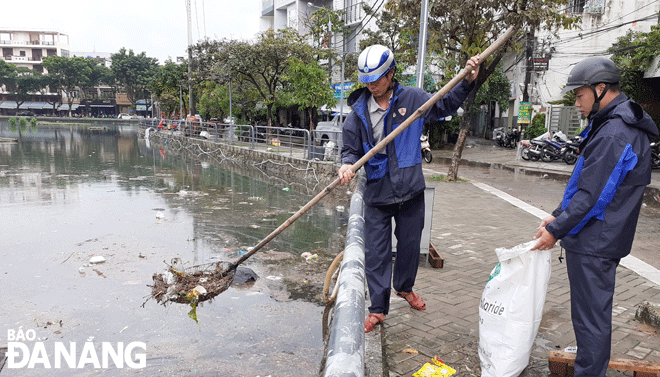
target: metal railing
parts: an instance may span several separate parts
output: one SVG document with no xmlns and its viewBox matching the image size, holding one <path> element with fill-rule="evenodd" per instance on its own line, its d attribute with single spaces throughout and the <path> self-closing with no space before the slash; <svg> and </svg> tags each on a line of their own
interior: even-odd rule
<svg viewBox="0 0 660 377">
<path fill-rule="evenodd" d="M 302 159 L 326 161 L 339 163 L 342 144 L 341 132 L 331 131 L 311 131 L 299 128 L 225 124 L 216 122 L 194 121 L 171 119 L 141 119 L 140 124 L 146 127 L 153 127 L 157 130 L 176 132 L 188 137 L 204 139 L 219 143 L 239 146 L 270 153 L 282 154 Z"/>
</svg>

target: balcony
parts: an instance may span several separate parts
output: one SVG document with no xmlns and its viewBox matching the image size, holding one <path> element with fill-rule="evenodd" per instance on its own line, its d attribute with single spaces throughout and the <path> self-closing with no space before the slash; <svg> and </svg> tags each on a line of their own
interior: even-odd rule
<svg viewBox="0 0 660 377">
<path fill-rule="evenodd" d="M 7 46 L 5 45 L 20 46 L 55 46 L 56 42 L 52 41 L 34 40 L 6 40 L 2 39 L 4 40 L 0 40 L 0 45 Z"/>
<path fill-rule="evenodd" d="M 274 14 L 274 0 L 263 0 L 262 3 L 262 12 L 261 16 L 273 16 Z"/>
<path fill-rule="evenodd" d="M 365 13 L 362 7 L 362 3 L 359 3 L 348 6 L 344 9 L 345 13 L 345 25 L 350 26 L 354 24 L 359 23 L 364 19 Z"/>
</svg>

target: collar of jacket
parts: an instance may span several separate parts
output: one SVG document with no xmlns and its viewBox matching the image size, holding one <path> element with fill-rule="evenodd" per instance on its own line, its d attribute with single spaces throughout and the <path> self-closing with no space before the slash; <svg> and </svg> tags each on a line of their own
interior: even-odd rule
<svg viewBox="0 0 660 377">
<path fill-rule="evenodd" d="M 347 101 L 348 106 L 352 108 L 357 103 L 363 100 L 365 104 L 371 94 L 366 86 L 356 90 L 351 93 L 348 98 Z M 403 89 L 403 88 L 396 79 L 393 79 L 393 94 L 392 98 L 396 98 L 400 93 Z"/>
<path fill-rule="evenodd" d="M 591 129 L 587 136 L 580 145 L 580 150 L 582 150 L 587 143 L 595 136 L 600 129 L 602 125 L 610 116 L 610 114 L 614 108 L 629 99 L 622 91 L 618 96 L 613 99 L 608 105 L 600 109 L 590 120 L 591 125 Z"/>
</svg>

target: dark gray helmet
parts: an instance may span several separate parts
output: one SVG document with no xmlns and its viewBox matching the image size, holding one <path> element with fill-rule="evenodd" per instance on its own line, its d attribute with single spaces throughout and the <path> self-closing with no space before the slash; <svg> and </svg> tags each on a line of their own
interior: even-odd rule
<svg viewBox="0 0 660 377">
<path fill-rule="evenodd" d="M 619 83 L 621 76 L 615 63 L 611 60 L 605 57 L 590 57 L 581 61 L 574 66 L 569 75 L 566 85 L 560 94 L 565 93 L 583 86 L 588 86 L 592 87 L 600 83 L 611 84 Z"/>
</svg>

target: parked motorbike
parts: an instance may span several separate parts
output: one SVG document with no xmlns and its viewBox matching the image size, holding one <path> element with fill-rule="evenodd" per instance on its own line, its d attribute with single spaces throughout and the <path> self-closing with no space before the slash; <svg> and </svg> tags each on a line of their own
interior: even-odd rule
<svg viewBox="0 0 660 377">
<path fill-rule="evenodd" d="M 514 149 L 516 148 L 520 137 L 520 132 L 518 129 L 514 129 L 511 131 L 506 133 L 506 145 L 504 146 Z"/>
<path fill-rule="evenodd" d="M 520 131 L 514 129 L 508 132 L 504 132 L 504 128 L 499 128 L 494 130 L 494 134 L 495 140 L 499 146 L 512 148 L 516 148 L 520 135 Z"/>
<path fill-rule="evenodd" d="M 504 127 L 500 127 L 493 130 L 493 137 L 496 142 L 499 146 L 504 146 L 504 140 L 506 132 L 505 131 Z"/>
<path fill-rule="evenodd" d="M 521 146 L 520 149 L 520 153 L 521 157 L 525 160 L 530 160 L 529 156 L 528 154 L 529 150 L 532 146 L 531 142 L 528 140 L 524 140 L 520 141 Z"/>
<path fill-rule="evenodd" d="M 551 140 L 544 140 L 545 145 L 542 152 L 541 159 L 545 162 L 551 162 L 555 160 L 563 159 L 563 148 L 567 140 L 566 136 L 560 130 L 553 135 Z"/>
<path fill-rule="evenodd" d="M 575 164 L 578 158 L 579 154 L 579 146 L 582 141 L 582 136 L 576 136 L 570 141 L 566 142 L 561 152 L 562 154 L 562 158 L 565 163 L 569 165 Z"/>
<path fill-rule="evenodd" d="M 527 150 L 526 154 L 531 161 L 537 161 L 541 158 L 545 144 L 546 143 L 541 140 L 533 139 L 529 141 L 531 145 Z"/>
<path fill-rule="evenodd" d="M 660 142 L 655 142 L 650 144 L 651 148 L 652 158 L 652 168 L 655 169 L 660 169 Z"/>
<path fill-rule="evenodd" d="M 432 155 L 429 141 L 427 136 L 422 134 L 420 138 L 421 148 L 421 153 L 423 158 L 425 162 L 430 163 L 431 163 L 432 159 Z"/>
</svg>

